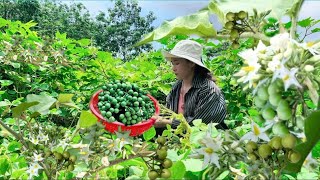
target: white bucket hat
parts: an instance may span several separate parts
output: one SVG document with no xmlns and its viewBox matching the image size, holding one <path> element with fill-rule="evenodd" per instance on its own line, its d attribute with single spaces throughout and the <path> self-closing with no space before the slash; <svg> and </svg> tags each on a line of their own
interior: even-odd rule
<svg viewBox="0 0 320 180">
<path fill-rule="evenodd" d="M 202 55 L 202 45 L 197 42 L 190 40 L 180 40 L 170 52 L 164 51 L 162 53 L 166 59 L 170 60 L 172 58 L 183 58 L 188 60 L 210 71 L 203 63 L 201 59 Z"/>
</svg>

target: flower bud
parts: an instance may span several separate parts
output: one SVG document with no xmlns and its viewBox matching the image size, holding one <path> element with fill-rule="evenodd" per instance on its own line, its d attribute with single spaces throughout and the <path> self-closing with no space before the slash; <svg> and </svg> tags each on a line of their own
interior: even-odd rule
<svg viewBox="0 0 320 180">
<path fill-rule="evenodd" d="M 304 68 L 305 71 L 308 72 L 312 72 L 314 70 L 314 66 L 310 65 L 306 65 Z"/>
</svg>

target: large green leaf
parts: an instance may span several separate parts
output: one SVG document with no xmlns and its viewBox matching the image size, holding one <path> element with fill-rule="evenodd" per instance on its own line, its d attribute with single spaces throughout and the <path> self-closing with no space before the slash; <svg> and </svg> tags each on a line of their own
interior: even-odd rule
<svg viewBox="0 0 320 180">
<path fill-rule="evenodd" d="M 186 168 L 183 162 L 179 161 L 177 161 L 177 163 L 176 161 L 170 169 L 172 174 L 173 175 L 169 178 L 176 179 L 183 179 L 184 176 L 186 171 Z"/>
<path fill-rule="evenodd" d="M 154 127 L 152 126 L 150 129 L 143 133 L 143 137 L 145 141 L 149 141 L 150 140 L 154 137 L 155 137 L 156 133 L 156 131 Z"/>
<path fill-rule="evenodd" d="M 24 102 L 20 104 L 16 107 L 12 109 L 13 117 L 18 118 L 24 111 L 30 107 L 31 107 L 35 105 L 39 104 L 39 102 Z"/>
<path fill-rule="evenodd" d="M 95 124 L 96 124 L 97 120 L 98 120 L 96 116 L 94 116 L 91 112 L 87 111 L 82 111 L 80 117 L 79 121 L 78 122 L 80 127 L 83 128 L 89 127 Z"/>
<path fill-rule="evenodd" d="M 300 0 L 274 0 L 270 1 L 260 0 L 222 0 L 224 1 L 211 0 L 208 7 L 211 12 L 217 15 L 219 19 L 222 23 L 226 22 L 225 15 L 226 13 L 231 12 L 238 12 L 242 10 L 248 12 L 249 16 L 253 14 L 253 9 L 256 9 L 259 13 L 269 11 L 267 10 L 272 10 L 270 14 L 269 15 L 273 17 L 280 18 L 286 14 L 288 12 L 294 13 L 293 12 Z"/>
<path fill-rule="evenodd" d="M 27 95 L 27 102 L 32 102 L 36 101 L 40 103 L 39 104 L 34 106 L 30 107 L 30 110 L 33 112 L 38 112 L 43 115 L 48 114 L 49 112 L 50 107 L 56 102 L 56 99 L 50 96 L 49 96 L 42 94 L 40 95 L 31 94 Z"/>
<path fill-rule="evenodd" d="M 9 163 L 7 159 L 2 158 L 1 160 L 0 158 L 0 175 L 4 175 L 5 173 L 9 168 Z"/>
<path fill-rule="evenodd" d="M 320 139 L 320 126 L 319 122 L 320 116 L 320 111 L 315 111 L 306 119 L 305 124 L 305 133 L 307 141 L 296 146 L 295 150 L 296 150 L 301 153 L 301 160 L 297 163 L 294 164 L 290 163 L 288 165 L 285 169 L 285 171 L 297 173 L 298 172 L 300 172 L 301 167 L 305 159 L 311 151 L 315 146 Z"/>
<path fill-rule="evenodd" d="M 171 21 L 166 21 L 159 27 L 152 32 L 148 34 L 139 42 L 135 45 L 139 45 L 147 43 L 152 41 L 159 40 L 170 35 L 178 35 L 176 34 L 185 35 L 197 35 L 207 37 L 214 37 L 217 33 L 212 24 L 209 20 L 209 12 L 207 11 L 202 11 L 191 15 L 180 17 L 177 18 Z"/>
</svg>

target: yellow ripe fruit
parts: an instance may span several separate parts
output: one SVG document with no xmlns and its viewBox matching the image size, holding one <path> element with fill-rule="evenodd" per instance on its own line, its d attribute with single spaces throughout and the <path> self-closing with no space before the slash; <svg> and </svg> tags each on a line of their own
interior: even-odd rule
<svg viewBox="0 0 320 180">
<path fill-rule="evenodd" d="M 281 141 L 283 147 L 289 149 L 291 149 L 295 147 L 297 141 L 296 137 L 291 134 L 288 134 L 284 136 Z"/>
</svg>

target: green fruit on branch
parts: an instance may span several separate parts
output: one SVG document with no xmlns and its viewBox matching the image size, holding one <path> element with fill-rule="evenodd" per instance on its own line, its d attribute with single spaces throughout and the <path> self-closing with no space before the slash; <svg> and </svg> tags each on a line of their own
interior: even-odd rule
<svg viewBox="0 0 320 180">
<path fill-rule="evenodd" d="M 277 109 L 277 112 L 279 119 L 283 120 L 287 120 L 291 119 L 292 115 L 292 112 L 290 107 L 287 101 L 283 99 L 279 102 Z"/>
<path fill-rule="evenodd" d="M 57 152 L 54 153 L 55 159 L 59 161 L 63 159 L 63 155 L 61 153 Z"/>
<path fill-rule="evenodd" d="M 73 171 L 74 169 L 74 164 L 70 164 L 67 169 L 69 171 Z"/>
<path fill-rule="evenodd" d="M 250 141 L 246 144 L 245 148 L 247 152 L 247 153 L 251 153 L 255 151 L 253 150 L 256 150 L 258 147 L 256 143 L 252 141 Z"/>
<path fill-rule="evenodd" d="M 265 106 L 266 102 L 266 101 L 261 99 L 257 96 L 255 96 L 254 99 L 254 103 L 257 107 L 262 108 Z"/>
<path fill-rule="evenodd" d="M 282 149 L 281 137 L 277 136 L 273 137 L 269 143 L 269 145 L 270 145 L 272 149 L 278 150 Z"/>
<path fill-rule="evenodd" d="M 295 163 L 299 162 L 301 158 L 301 154 L 299 152 L 295 151 L 289 151 L 288 156 L 288 158 L 290 162 Z"/>
<path fill-rule="evenodd" d="M 246 19 L 248 16 L 247 12 L 243 11 L 241 11 L 237 13 L 237 17 L 241 20 Z"/>
<path fill-rule="evenodd" d="M 233 49 L 237 49 L 241 46 L 240 45 L 238 42 L 234 41 L 231 46 Z"/>
<path fill-rule="evenodd" d="M 171 167 L 172 165 L 172 161 L 169 159 L 167 158 L 163 161 L 162 166 L 167 169 Z"/>
<path fill-rule="evenodd" d="M 235 39 L 239 38 L 239 31 L 235 29 L 232 29 L 230 33 L 230 38 L 231 40 L 235 40 Z"/>
<path fill-rule="evenodd" d="M 252 161 L 255 161 L 257 158 L 255 154 L 251 153 L 248 155 L 248 159 Z"/>
<path fill-rule="evenodd" d="M 69 159 L 70 155 L 71 154 L 67 151 L 65 151 L 64 153 L 63 151 L 63 156 L 65 159 Z"/>
<path fill-rule="evenodd" d="M 258 152 L 259 154 L 262 158 L 266 158 L 272 154 L 272 148 L 267 144 L 263 144 L 258 148 Z"/>
<path fill-rule="evenodd" d="M 148 176 L 150 180 L 154 180 L 158 178 L 159 175 L 158 174 L 156 171 L 153 170 L 148 172 Z"/>
<path fill-rule="evenodd" d="M 262 112 L 262 117 L 266 120 L 273 120 L 276 115 L 275 111 L 270 107 L 266 107 L 268 108 L 264 108 Z"/>
<path fill-rule="evenodd" d="M 268 101 L 269 96 L 268 91 L 268 87 L 266 86 L 262 86 L 264 87 L 260 87 L 257 92 L 258 97 L 261 99 L 266 101 L 267 99 Z"/>
<path fill-rule="evenodd" d="M 288 134 L 289 134 L 289 130 L 286 125 L 282 122 L 277 122 L 277 123 L 273 125 L 272 130 L 273 133 L 278 136 L 282 137 Z"/>
<path fill-rule="evenodd" d="M 234 25 L 234 22 L 230 21 L 229 21 L 225 24 L 225 28 L 229 30 L 233 29 Z"/>
<path fill-rule="evenodd" d="M 291 134 L 288 134 L 284 136 L 281 141 L 283 147 L 289 149 L 293 149 L 295 146 L 297 142 L 297 140 L 295 136 Z"/>
<path fill-rule="evenodd" d="M 229 21 L 234 21 L 235 19 L 235 13 L 231 12 L 228 12 L 226 15 L 226 19 Z"/>
<path fill-rule="evenodd" d="M 166 138 L 162 136 L 158 137 L 156 142 L 160 145 L 164 145 L 166 141 Z"/>
<path fill-rule="evenodd" d="M 171 173 L 169 169 L 162 169 L 161 176 L 161 178 L 165 178 L 166 179 L 171 177 Z"/>
<path fill-rule="evenodd" d="M 74 163 L 75 161 L 76 163 L 77 157 L 78 156 L 73 155 L 72 154 L 69 158 L 70 161 Z"/>
<path fill-rule="evenodd" d="M 278 105 L 282 98 L 280 94 L 276 93 L 275 94 L 271 94 L 269 97 L 269 101 L 272 106 L 277 107 L 278 107 Z"/>
<path fill-rule="evenodd" d="M 167 151 L 163 150 L 157 150 L 157 156 L 159 160 L 164 160 L 167 156 Z"/>
<path fill-rule="evenodd" d="M 281 92 L 281 88 L 278 84 L 277 82 L 273 82 L 269 85 L 268 90 L 269 95 L 272 95 L 277 94 Z"/>
</svg>

